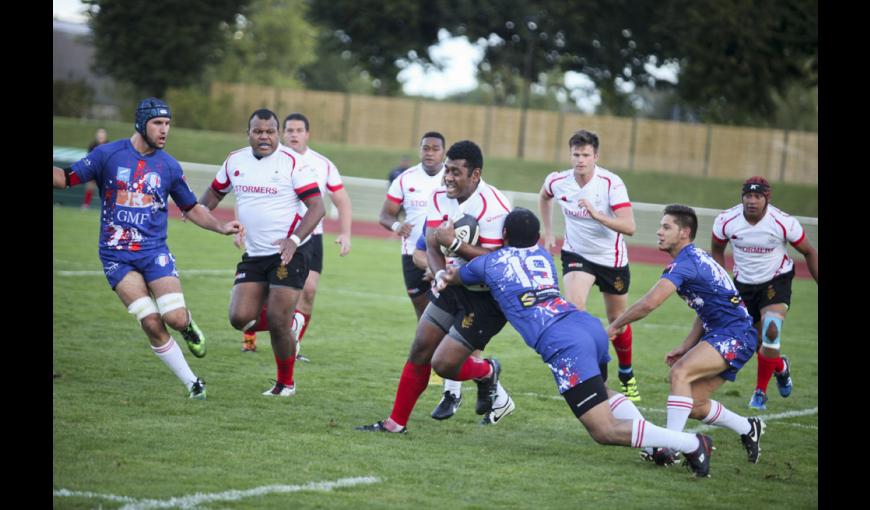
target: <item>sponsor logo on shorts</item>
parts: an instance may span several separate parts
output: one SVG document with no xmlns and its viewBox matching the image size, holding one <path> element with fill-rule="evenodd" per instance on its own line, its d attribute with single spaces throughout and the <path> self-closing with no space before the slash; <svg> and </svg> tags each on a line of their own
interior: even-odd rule
<svg viewBox="0 0 870 510">
<path fill-rule="evenodd" d="M 287 278 L 288 274 L 287 268 L 286 265 L 280 265 L 276 272 L 276 276 L 279 280 L 283 280 Z"/>
<path fill-rule="evenodd" d="M 463 329 L 470 329 L 474 322 L 475 314 L 476 313 L 472 312 L 464 317 L 461 322 L 461 325 Z"/>
<path fill-rule="evenodd" d="M 766 295 L 768 300 L 773 299 L 776 294 L 776 292 L 772 285 L 768 287 Z"/>
<path fill-rule="evenodd" d="M 116 271 L 119 267 L 119 265 L 117 262 L 113 262 L 104 268 L 104 271 L 106 275 L 110 275 Z"/>
<path fill-rule="evenodd" d="M 418 292 L 419 290 L 419 288 L 408 288 L 407 290 L 408 294 L 413 294 Z"/>
<path fill-rule="evenodd" d="M 583 266 L 583 264 L 579 262 L 569 262 L 568 265 L 569 268 L 582 268 Z"/>
<path fill-rule="evenodd" d="M 167 255 L 163 254 L 161 254 L 156 257 L 155 261 L 159 266 L 164 267 L 169 263 L 169 259 Z"/>
<path fill-rule="evenodd" d="M 241 272 L 238 273 L 237 272 L 234 278 L 236 280 L 237 280 L 245 278 L 246 274 L 247 273 Z"/>
</svg>

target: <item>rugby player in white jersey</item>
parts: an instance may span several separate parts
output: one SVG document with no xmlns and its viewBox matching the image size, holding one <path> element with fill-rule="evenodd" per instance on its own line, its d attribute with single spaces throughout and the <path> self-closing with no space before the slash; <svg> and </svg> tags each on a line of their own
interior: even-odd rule
<svg viewBox="0 0 870 510">
<path fill-rule="evenodd" d="M 279 121 L 274 112 L 260 108 L 251 115 L 248 126 L 250 146 L 230 153 L 211 185 L 202 195 L 201 202 L 212 210 L 231 190 L 235 193 L 239 220 L 245 227 L 245 252 L 237 268 L 229 310 L 230 323 L 238 330 L 245 331 L 256 324 L 264 303 L 268 303 L 267 317 L 278 376 L 274 384 L 264 395 L 287 397 L 294 395 L 296 390 L 293 374 L 296 357 L 295 339 L 291 327 L 292 315 L 308 275 L 308 259 L 297 249 L 305 244 L 324 215 L 325 210 L 315 172 L 301 164 L 300 155 L 291 149 L 279 145 Z"/>
<path fill-rule="evenodd" d="M 335 241 L 340 247 L 340 256 L 344 257 L 350 252 L 352 216 L 351 200 L 345 188 L 339 171 L 333 162 L 307 145 L 310 137 L 310 122 L 306 116 L 299 112 L 288 115 L 284 120 L 282 142 L 300 155 L 299 159 L 301 164 L 314 172 L 322 195 L 329 195 L 338 212 L 340 231 Z M 293 314 L 292 327 L 296 336 L 297 346 L 297 359 L 308 361 L 298 353 L 303 338 L 311 321 L 314 301 L 323 267 L 323 223 L 321 219 L 312 234 L 311 239 L 300 247 L 299 251 L 308 258 L 309 272 L 304 288 Z M 254 328 L 243 333 L 242 352 L 256 352 L 256 331 L 269 329 L 266 317 L 268 307 L 264 306 L 260 320 Z M 303 203 L 302 211 L 306 211 Z"/>
<path fill-rule="evenodd" d="M 725 268 L 725 249 L 728 242 L 732 244 L 734 264 L 733 275 L 738 290 L 750 313 L 761 340 L 761 347 L 758 352 L 758 361 L 756 389 L 749 403 L 749 407 L 761 410 L 766 409 L 767 389 L 771 376 L 775 375 L 779 392 L 782 397 L 789 397 L 793 387 L 788 357 L 781 356 L 781 334 L 783 323 L 790 306 L 791 287 L 794 276 L 794 263 L 786 249 L 787 242 L 805 257 L 810 274 L 818 283 L 818 252 L 810 243 L 798 220 L 770 204 L 771 186 L 765 178 L 755 175 L 743 183 L 741 203 L 718 215 L 713 225 L 711 251 L 715 260 Z"/>
<path fill-rule="evenodd" d="M 514 410 L 514 403 L 499 382 L 500 364 L 494 359 L 481 359 L 472 354 L 477 350 L 483 350 L 488 343 L 504 326 L 506 319 L 487 288 L 450 287 L 439 293 L 430 292 L 430 301 L 419 321 L 415 337 L 401 375 L 392 411 L 387 419 L 355 428 L 362 431 L 403 433 L 415 404 L 428 385 L 432 369 L 441 376 L 457 381 L 474 380 L 478 385 L 478 404 L 475 412 L 484 416 L 482 424 L 495 424 Z M 466 140 L 453 144 L 447 154 L 444 177 L 445 185 L 434 192 L 426 216 L 428 265 L 438 276 L 448 264 L 462 265 L 476 256 L 490 252 L 503 244 L 502 226 L 512 206 L 502 193 L 482 180 L 483 157 L 479 147 L 473 142 Z M 452 223 L 466 214 L 476 217 L 480 230 L 480 245 L 470 245 L 461 241 L 455 234 Z M 447 251 L 446 259 L 441 247 Z"/>
<path fill-rule="evenodd" d="M 552 202 L 555 197 L 564 215 L 566 233 L 561 253 L 565 297 L 581 310 L 586 310 L 588 295 L 593 285 L 597 285 L 603 296 L 607 318 L 610 323 L 627 309 L 630 280 L 628 256 L 624 236 L 634 234 L 636 227 L 630 200 L 622 179 L 615 174 L 597 165 L 599 157 L 599 139 L 597 134 L 582 129 L 571 136 L 569 144 L 573 168 L 548 174 L 539 194 L 539 204 L 545 248 L 550 249 L 556 245 L 552 227 Z M 618 360 L 618 376 L 621 383 L 621 392 L 634 402 L 641 400 L 632 364 L 632 329 L 628 324 L 612 341 Z"/>
</svg>

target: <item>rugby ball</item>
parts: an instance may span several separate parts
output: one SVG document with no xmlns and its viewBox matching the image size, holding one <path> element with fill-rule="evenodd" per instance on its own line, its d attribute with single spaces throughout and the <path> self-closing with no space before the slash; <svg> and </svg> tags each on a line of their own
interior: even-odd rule
<svg viewBox="0 0 870 510">
<path fill-rule="evenodd" d="M 480 230 L 479 225 L 475 217 L 465 213 L 463 216 L 454 222 L 454 229 L 456 238 L 460 239 L 464 244 L 477 245 L 479 240 Z M 441 246 L 442 253 L 446 256 L 453 256 L 454 254 L 449 251 L 447 246 Z"/>
</svg>

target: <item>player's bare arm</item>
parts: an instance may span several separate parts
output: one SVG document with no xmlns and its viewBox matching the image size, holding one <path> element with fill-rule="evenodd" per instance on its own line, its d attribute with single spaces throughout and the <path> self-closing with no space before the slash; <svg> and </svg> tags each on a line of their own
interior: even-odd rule
<svg viewBox="0 0 870 510">
<path fill-rule="evenodd" d="M 809 242 L 806 238 L 798 245 L 794 245 L 794 248 L 804 256 L 807 263 L 808 269 L 818 285 L 818 252 Z"/>
<path fill-rule="evenodd" d="M 542 238 L 544 242 L 544 247 L 549 250 L 556 246 L 555 237 L 552 230 L 552 198 L 548 193 L 546 189 L 546 181 L 539 192 L 539 207 L 542 230 Z"/>
<path fill-rule="evenodd" d="M 663 304 L 666 299 L 676 292 L 676 287 L 670 280 L 664 279 L 659 279 L 657 283 L 639 300 L 632 305 L 613 322 L 609 326 L 607 331 L 609 338 L 614 338 L 619 330 L 623 327 L 631 323 L 643 318 Z"/>
<path fill-rule="evenodd" d="M 210 211 L 215 209 L 224 196 L 217 192 L 212 188 L 208 186 L 199 199 L 199 203 L 207 207 Z"/>
<path fill-rule="evenodd" d="M 589 213 L 591 218 L 610 229 L 627 236 L 632 236 L 636 230 L 636 226 L 633 214 L 633 210 L 630 206 L 620 208 L 614 211 L 614 218 L 602 212 L 595 209 L 591 202 L 584 198 L 580 203 L 586 208 Z"/>
<path fill-rule="evenodd" d="M 66 180 L 65 173 L 63 169 L 57 167 L 53 167 L 53 187 L 55 188 L 62 189 L 66 188 Z"/>
<path fill-rule="evenodd" d="M 395 232 L 402 237 L 406 238 L 411 234 L 413 226 L 412 225 L 398 220 L 398 215 L 402 206 L 386 198 L 379 216 L 379 223 L 387 229 Z"/>
<path fill-rule="evenodd" d="M 449 266 L 441 272 L 437 281 L 436 289 L 440 291 L 444 289 L 449 285 L 462 285 L 462 282 L 460 274 L 460 268 L 456 266 Z"/>
<path fill-rule="evenodd" d="M 675 363 L 687 352 L 698 343 L 704 332 L 703 322 L 699 317 L 695 317 L 692 328 L 684 341 L 667 354 L 665 356 L 665 363 L 669 366 L 671 366 Z"/>
<path fill-rule="evenodd" d="M 429 228 L 426 231 L 426 255 L 429 269 L 435 274 L 438 271 L 445 268 L 446 260 L 440 249 L 441 245 L 437 240 L 435 233 L 437 229 Z"/>
<path fill-rule="evenodd" d="M 728 243 L 727 239 L 724 243 L 714 236 L 712 236 L 711 243 L 711 248 L 710 252 L 714 260 L 721 266 L 727 270 L 725 263 L 725 250 Z"/>
<path fill-rule="evenodd" d="M 279 246 L 281 257 L 281 264 L 285 265 L 291 261 L 298 247 L 298 243 L 310 234 L 325 215 L 325 206 L 320 195 L 306 197 L 303 202 L 307 208 L 307 210 L 299 225 L 291 235 L 286 238 L 274 241 L 272 244 Z"/>
<path fill-rule="evenodd" d="M 340 256 L 345 256 L 351 251 L 351 237 L 352 215 L 351 201 L 349 195 L 346 190 L 343 188 L 332 193 L 331 198 L 338 211 L 340 227 L 340 232 L 336 239 L 335 243 L 340 245 Z"/>
<path fill-rule="evenodd" d="M 184 217 L 202 228 L 226 235 L 238 233 L 243 233 L 244 229 L 243 225 L 236 220 L 223 223 L 213 216 L 208 208 L 199 203 L 184 213 Z"/>
</svg>

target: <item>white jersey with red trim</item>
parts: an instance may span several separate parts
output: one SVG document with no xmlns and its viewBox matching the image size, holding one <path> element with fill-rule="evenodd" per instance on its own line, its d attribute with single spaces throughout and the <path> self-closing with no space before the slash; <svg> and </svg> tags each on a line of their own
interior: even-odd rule
<svg viewBox="0 0 870 510">
<path fill-rule="evenodd" d="M 624 182 L 618 175 L 596 165 L 592 179 L 585 186 L 581 187 L 574 176 L 574 169 L 550 173 L 545 180 L 545 193 L 557 201 L 562 210 L 565 220 L 566 231 L 563 249 L 582 256 L 593 263 L 609 267 L 625 267 L 628 263 L 628 255 L 623 235 L 603 225 L 591 217 L 585 207 L 580 205 L 583 198 L 589 200 L 597 210 L 615 218 L 615 211 L 631 205 Z"/>
<path fill-rule="evenodd" d="M 250 146 L 230 153 L 212 183 L 211 188 L 223 196 L 233 190 L 236 196 L 238 220 L 245 226 L 245 245 L 248 256 L 265 256 L 279 253 L 279 248 L 271 243 L 290 236 L 301 221 L 304 211 L 300 198 L 319 194 L 316 177 L 313 171 L 306 171 L 299 163 L 300 155 L 288 147 L 280 146 L 278 150 L 266 157 L 256 159 Z"/>
<path fill-rule="evenodd" d="M 321 154 L 308 147 L 305 153 L 300 156 L 302 166 L 310 170 L 316 175 L 316 179 L 322 195 L 331 194 L 339 190 L 344 188 L 340 173 L 332 161 Z M 321 220 L 311 234 L 323 234 L 323 220 Z M 302 217 L 307 211 L 307 207 L 301 203 Z"/>
<path fill-rule="evenodd" d="M 715 242 L 724 243 L 732 242 L 734 263 L 733 274 L 735 280 L 745 284 L 758 284 L 767 282 L 779 275 L 791 271 L 795 266 L 786 249 L 786 242 L 796 245 L 801 243 L 805 238 L 805 232 L 797 219 L 768 204 L 766 213 L 755 225 L 749 224 L 743 213 L 742 203 L 719 214 L 714 221 L 712 233 Z"/>
<path fill-rule="evenodd" d="M 457 199 L 448 198 L 444 187 L 440 186 L 434 191 L 426 219 L 427 228 L 436 228 L 440 226 L 446 216 L 454 222 L 466 214 L 474 216 L 478 222 L 479 228 L 479 245 L 484 248 L 497 249 L 503 246 L 503 225 L 506 217 L 511 210 L 511 205 L 507 198 L 496 188 L 487 184 L 481 179 L 475 191 L 464 201 L 460 203 Z M 449 265 L 461 266 L 468 262 L 460 257 L 447 257 L 445 262 Z M 477 286 L 473 286 L 472 290 L 481 290 Z"/>
<path fill-rule="evenodd" d="M 407 169 L 391 182 L 387 194 L 387 199 L 402 206 L 405 212 L 404 222 L 413 225 L 412 233 L 406 238 L 402 238 L 402 255 L 412 255 L 417 241 L 422 232 L 433 191 L 441 185 L 444 170 L 443 166 L 435 175 L 429 176 L 420 163 Z"/>
</svg>

